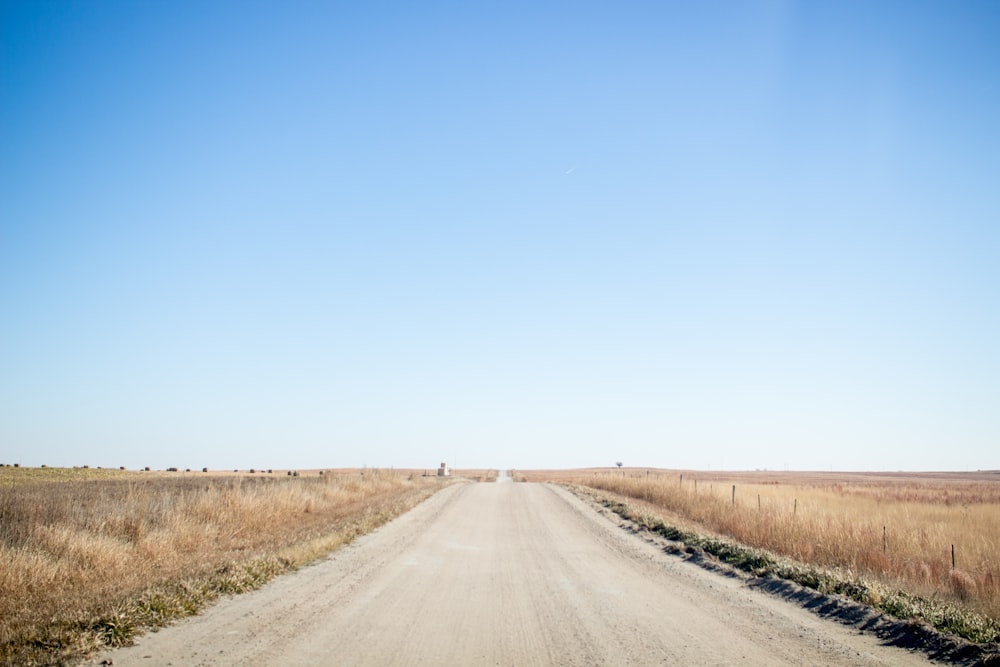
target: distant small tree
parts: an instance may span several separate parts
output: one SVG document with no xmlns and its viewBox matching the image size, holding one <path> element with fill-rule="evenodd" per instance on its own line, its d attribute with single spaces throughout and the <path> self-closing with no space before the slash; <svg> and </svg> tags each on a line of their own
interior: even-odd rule
<svg viewBox="0 0 1000 667">
<path fill-rule="evenodd" d="M 623 463 L 619 461 L 620 462 L 616 462 L 617 467 L 620 469 L 623 465 Z"/>
</svg>

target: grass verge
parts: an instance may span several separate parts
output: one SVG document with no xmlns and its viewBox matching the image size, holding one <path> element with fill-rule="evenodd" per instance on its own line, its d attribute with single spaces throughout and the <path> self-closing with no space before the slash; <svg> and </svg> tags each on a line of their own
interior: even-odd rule
<svg viewBox="0 0 1000 667">
<path fill-rule="evenodd" d="M 876 581 L 847 576 L 843 573 L 804 564 L 718 536 L 710 536 L 672 525 L 653 513 L 617 498 L 577 486 L 568 487 L 578 494 L 583 493 L 621 517 L 633 522 L 652 533 L 679 544 L 679 549 L 690 548 L 698 549 L 737 569 L 757 577 L 771 576 L 794 582 L 806 588 L 825 594 L 840 595 L 904 621 L 921 621 L 940 631 L 950 633 L 977 644 L 997 644 L 1000 640 L 1000 623 L 982 614 L 958 607 L 949 602 L 926 598 L 903 591 L 891 589 Z"/>
<path fill-rule="evenodd" d="M 131 644 L 141 632 L 196 613 L 221 596 L 253 590 L 281 574 L 307 564 L 407 511 L 449 482 L 435 478 L 375 470 L 348 473 L 276 478 L 198 475 L 102 477 L 82 479 L 50 468 L 46 474 L 22 470 L 27 474 L 7 471 L 0 489 L 0 665 L 69 665 L 100 649 Z"/>
</svg>

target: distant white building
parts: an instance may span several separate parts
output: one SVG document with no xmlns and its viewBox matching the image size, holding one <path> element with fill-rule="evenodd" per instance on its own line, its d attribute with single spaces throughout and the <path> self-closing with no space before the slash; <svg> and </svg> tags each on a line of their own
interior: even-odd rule
<svg viewBox="0 0 1000 667">
<path fill-rule="evenodd" d="M 446 463 L 443 461 L 437 471 L 437 476 L 441 477 L 450 475 L 450 471 Z"/>
</svg>

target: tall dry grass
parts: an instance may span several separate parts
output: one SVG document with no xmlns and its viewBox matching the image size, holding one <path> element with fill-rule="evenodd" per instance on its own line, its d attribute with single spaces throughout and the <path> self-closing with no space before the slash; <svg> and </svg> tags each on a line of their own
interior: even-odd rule
<svg viewBox="0 0 1000 667">
<path fill-rule="evenodd" d="M 960 476 L 924 477 L 882 477 L 855 475 L 710 475 L 686 472 L 609 471 L 570 476 L 576 483 L 645 502 L 670 516 L 673 523 L 685 529 L 707 530 L 807 564 L 840 570 L 847 576 L 868 577 L 922 596 L 953 601 L 998 621 L 1000 611 L 1000 480 L 967 479 Z M 956 560 L 952 566 L 952 546 Z"/>
<path fill-rule="evenodd" d="M 104 644 L 127 643 L 139 625 L 189 613 L 220 593 L 255 587 L 280 571 L 308 561 L 399 514 L 440 488 L 441 480 L 375 470 L 296 477 L 184 474 L 166 476 L 103 474 L 100 479 L 88 479 L 56 469 L 44 471 L 6 468 L 0 476 L 0 659 L 9 664 L 58 663 Z"/>
</svg>

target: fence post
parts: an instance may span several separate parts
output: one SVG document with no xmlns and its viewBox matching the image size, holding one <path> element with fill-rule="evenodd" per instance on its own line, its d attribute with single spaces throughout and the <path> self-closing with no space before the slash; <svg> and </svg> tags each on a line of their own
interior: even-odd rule
<svg viewBox="0 0 1000 667">
<path fill-rule="evenodd" d="M 732 485 L 732 503 L 733 507 L 735 505 L 735 501 L 736 485 Z"/>
<path fill-rule="evenodd" d="M 883 525 L 883 553 L 887 552 L 887 527 Z"/>
<path fill-rule="evenodd" d="M 794 516 L 797 512 L 797 499 L 798 498 L 794 499 L 793 510 L 793 514 Z"/>
<path fill-rule="evenodd" d="M 952 570 L 956 569 L 955 568 L 955 547 L 953 543 L 951 546 L 951 552 Z"/>
</svg>

